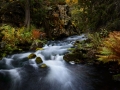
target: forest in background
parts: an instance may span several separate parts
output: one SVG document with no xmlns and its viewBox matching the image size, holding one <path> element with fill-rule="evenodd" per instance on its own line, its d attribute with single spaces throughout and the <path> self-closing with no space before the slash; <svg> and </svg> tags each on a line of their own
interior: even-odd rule
<svg viewBox="0 0 120 90">
<path fill-rule="evenodd" d="M 115 30 L 119 30 L 120 27 L 119 26 L 120 18 L 119 20 L 120 14 L 119 10 L 120 8 L 120 4 L 119 6 L 120 1 L 118 0 L 96 0 L 65 0 L 67 1 L 61 0 L 1 0 L 0 3 L 0 17 L 1 15 L 0 22 L 2 24 L 7 23 L 18 27 L 25 26 L 29 25 L 27 26 L 33 25 L 39 28 L 40 27 L 41 27 L 45 28 L 43 24 L 44 21 L 45 23 L 47 16 L 48 18 L 48 10 L 52 7 L 53 10 L 57 4 L 63 4 L 67 3 L 67 4 L 71 9 L 70 8 L 71 18 L 72 22 L 76 25 L 78 29 L 82 31 L 89 30 L 94 31 L 102 29 Z"/>
</svg>

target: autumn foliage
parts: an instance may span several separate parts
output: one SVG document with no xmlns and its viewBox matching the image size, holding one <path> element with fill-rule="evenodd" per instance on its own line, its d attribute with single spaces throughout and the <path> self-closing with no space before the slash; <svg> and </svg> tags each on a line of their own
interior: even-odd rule
<svg viewBox="0 0 120 90">
<path fill-rule="evenodd" d="M 36 30 L 34 30 L 33 29 L 32 34 L 33 39 L 37 39 L 40 38 L 40 31 Z"/>
<path fill-rule="evenodd" d="M 110 32 L 109 36 L 103 40 L 105 41 L 102 42 L 102 44 L 98 51 L 98 52 L 101 54 L 96 56 L 100 57 L 97 59 L 100 60 L 104 62 L 113 61 L 118 61 L 120 64 L 120 32 L 118 31 L 112 31 L 114 32 Z"/>
<path fill-rule="evenodd" d="M 44 33 L 39 30 L 35 29 L 33 30 L 32 31 L 32 38 L 35 39 L 41 39 L 45 38 L 46 34 L 45 36 L 45 33 Z"/>
</svg>

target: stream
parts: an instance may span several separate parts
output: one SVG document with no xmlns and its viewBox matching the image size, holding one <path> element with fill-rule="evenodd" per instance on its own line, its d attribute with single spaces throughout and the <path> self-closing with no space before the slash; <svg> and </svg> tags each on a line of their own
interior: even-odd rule
<svg viewBox="0 0 120 90">
<path fill-rule="evenodd" d="M 43 48 L 43 50 L 39 50 L 35 52 L 31 52 L 19 53 L 11 55 L 7 55 L 9 56 L 3 58 L 0 62 L 0 90 L 109 90 L 107 89 L 103 89 L 107 82 L 105 83 L 101 80 L 103 80 L 107 79 L 99 75 L 101 74 L 96 72 L 98 71 L 96 70 L 90 66 L 79 64 L 70 63 L 66 63 L 63 59 L 63 55 L 64 55 L 69 52 L 68 49 L 69 48 L 73 47 L 73 43 L 77 40 L 84 40 L 87 38 L 83 35 L 79 35 L 81 36 L 73 36 L 66 38 L 62 40 L 54 41 L 49 41 Z M 36 65 L 35 58 L 31 59 L 28 59 L 28 56 L 32 53 L 36 54 L 37 57 L 41 57 L 43 61 L 43 62 L 42 64 L 37 64 Z M 48 66 L 44 68 L 40 67 L 43 64 L 44 63 L 45 64 Z"/>
</svg>

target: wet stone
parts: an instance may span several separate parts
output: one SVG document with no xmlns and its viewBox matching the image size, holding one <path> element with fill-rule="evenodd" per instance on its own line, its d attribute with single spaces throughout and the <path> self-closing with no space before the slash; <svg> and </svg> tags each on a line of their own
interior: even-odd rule
<svg viewBox="0 0 120 90">
<path fill-rule="evenodd" d="M 32 53 L 27 57 L 30 59 L 37 57 L 36 56 L 36 55 Z"/>
<path fill-rule="evenodd" d="M 39 57 L 37 57 L 35 61 L 38 65 L 39 64 L 43 62 L 41 58 Z"/>
<path fill-rule="evenodd" d="M 46 68 L 48 66 L 46 64 L 42 64 L 38 67 L 42 68 Z"/>
</svg>

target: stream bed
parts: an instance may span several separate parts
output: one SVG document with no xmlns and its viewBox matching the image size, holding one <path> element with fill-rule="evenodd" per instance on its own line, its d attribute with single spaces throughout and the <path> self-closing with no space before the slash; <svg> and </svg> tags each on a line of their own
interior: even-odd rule
<svg viewBox="0 0 120 90">
<path fill-rule="evenodd" d="M 80 36 L 72 36 L 62 40 L 56 41 L 50 41 L 44 46 L 42 50 L 37 50 L 39 51 L 33 52 L 17 53 L 12 55 L 8 55 L 8 56 L 3 58 L 0 62 L 0 90 L 117 90 L 118 89 L 113 89 L 112 84 L 111 76 L 109 75 L 108 71 L 103 68 L 103 71 L 98 69 L 95 69 L 94 67 L 81 64 L 68 63 L 63 60 L 63 56 L 70 51 L 67 49 L 73 47 L 73 43 L 77 40 L 84 40 L 87 38 L 83 35 Z M 41 58 L 43 62 L 44 63 L 38 64 L 35 62 L 36 57 L 32 59 L 28 59 L 28 56 L 32 53 L 34 53 L 37 57 L 41 57 Z M 42 67 L 43 64 L 47 65 L 45 66 L 47 67 Z"/>
</svg>

